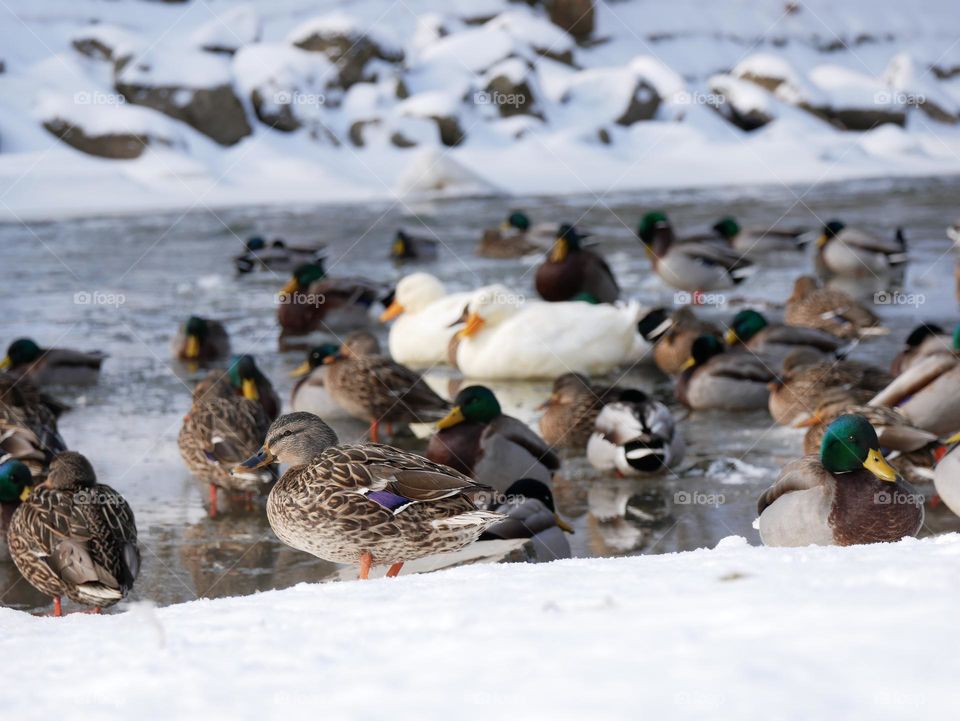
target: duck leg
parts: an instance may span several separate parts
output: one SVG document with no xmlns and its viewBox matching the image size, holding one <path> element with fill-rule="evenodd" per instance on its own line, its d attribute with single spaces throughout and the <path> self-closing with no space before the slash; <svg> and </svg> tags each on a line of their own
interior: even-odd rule
<svg viewBox="0 0 960 721">
<path fill-rule="evenodd" d="M 216 518 L 218 510 L 217 505 L 217 488 L 213 483 L 209 483 L 209 518 Z"/>
<path fill-rule="evenodd" d="M 399 573 L 405 562 L 402 561 L 392 564 L 386 574 L 386 577 L 396 577 Z"/>
<path fill-rule="evenodd" d="M 369 432 L 370 441 L 373 443 L 379 443 L 379 419 L 371 421 Z"/>
<path fill-rule="evenodd" d="M 373 555 L 369 552 L 363 552 L 360 557 L 360 561 L 359 580 L 368 580 L 369 572 L 373 562 Z"/>
<path fill-rule="evenodd" d="M 58 596 L 54 596 L 53 603 L 54 607 L 53 612 L 53 616 L 57 617 L 61 617 L 63 615 L 62 610 L 61 598 Z"/>
</svg>

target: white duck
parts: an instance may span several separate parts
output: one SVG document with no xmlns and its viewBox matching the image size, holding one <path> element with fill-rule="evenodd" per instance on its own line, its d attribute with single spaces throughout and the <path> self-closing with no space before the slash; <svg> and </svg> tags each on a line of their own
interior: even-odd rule
<svg viewBox="0 0 960 721">
<path fill-rule="evenodd" d="M 550 303 L 538 302 L 514 303 L 515 297 L 503 286 L 478 290 L 468 304 L 466 325 L 460 330 L 456 357 L 457 365 L 465 377 L 491 379 L 529 379 L 552 378 L 571 372 L 601 375 L 620 365 L 638 360 L 651 349 L 636 329 L 641 311 L 636 302 L 625 305 L 593 304 L 578 301 Z"/>
</svg>

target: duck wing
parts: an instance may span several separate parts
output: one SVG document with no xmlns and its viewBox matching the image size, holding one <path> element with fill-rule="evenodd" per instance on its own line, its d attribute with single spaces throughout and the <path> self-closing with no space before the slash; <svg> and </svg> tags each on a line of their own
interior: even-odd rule
<svg viewBox="0 0 960 721">
<path fill-rule="evenodd" d="M 808 490 L 823 486 L 827 486 L 833 483 L 832 477 L 823 467 L 817 455 L 811 454 L 790 462 L 784 466 L 775 483 L 760 496 L 757 503 L 758 515 L 771 505 L 782 496 L 792 492 Z"/>
<path fill-rule="evenodd" d="M 872 406 L 883 405 L 893 407 L 909 396 L 920 391 L 940 376 L 950 370 L 958 364 L 958 358 L 953 353 L 935 353 L 919 360 L 898 376 L 877 394 L 868 404 Z"/>
<path fill-rule="evenodd" d="M 561 463 L 559 457 L 551 447 L 537 434 L 521 421 L 504 413 L 488 424 L 487 433 L 495 433 L 522 447 L 538 460 L 551 471 L 555 471 L 559 469 Z"/>
</svg>

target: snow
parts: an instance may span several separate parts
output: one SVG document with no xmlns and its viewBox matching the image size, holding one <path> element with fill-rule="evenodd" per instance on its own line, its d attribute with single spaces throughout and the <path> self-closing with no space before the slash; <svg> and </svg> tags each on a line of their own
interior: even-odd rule
<svg viewBox="0 0 960 721">
<path fill-rule="evenodd" d="M 97 136 L 115 133 L 123 134 L 127 133 L 165 139 L 171 141 L 178 136 L 177 124 L 163 116 L 143 108 L 126 103 L 122 95 L 83 91 L 73 96 L 53 95 L 42 96 L 36 109 L 36 116 L 40 123 L 59 119 L 82 130 L 87 136 Z"/>
<path fill-rule="evenodd" d="M 140 718 L 283 719 L 398 719 L 510 717 L 540 719 L 731 719 L 752 720 L 829 718 L 882 721 L 911 717 L 951 719 L 960 701 L 949 650 L 960 644 L 960 629 L 952 622 L 959 585 L 960 537 L 954 534 L 929 540 L 844 548 L 765 549 L 748 546 L 743 538 L 727 537 L 714 550 L 612 559 L 569 560 L 543 564 L 482 565 L 393 579 L 297 586 L 241 598 L 196 601 L 159 609 L 142 602 L 117 615 L 44 618 L 0 608 L 0 630 L 6 658 L 30 659 L 41 649 L 43 660 L 17 676 L 16 693 L 6 694 L 5 707 L 11 718 L 46 720 L 69 712 L 76 721 Z"/>
<path fill-rule="evenodd" d="M 200 26 L 190 36 L 191 43 L 198 47 L 234 51 L 245 45 L 257 41 L 260 34 L 260 21 L 256 10 L 252 4 L 241 4 L 226 11 Z"/>
<path fill-rule="evenodd" d="M 880 79 L 858 71 L 831 64 L 824 64 L 813 68 L 810 73 L 810 79 L 818 89 L 825 94 L 831 107 L 839 109 L 850 108 L 854 109 L 867 108 L 875 108 L 883 110 L 898 110 L 902 104 L 894 94 L 890 93 L 888 88 Z"/>
<path fill-rule="evenodd" d="M 181 48 L 174 51 L 162 48 L 150 50 L 146 55 L 139 55 L 122 68 L 119 74 L 119 80 L 124 83 L 154 87 L 174 87 L 194 89 L 211 88 L 230 84 L 232 80 L 230 60 L 220 55 L 187 48 Z"/>
</svg>

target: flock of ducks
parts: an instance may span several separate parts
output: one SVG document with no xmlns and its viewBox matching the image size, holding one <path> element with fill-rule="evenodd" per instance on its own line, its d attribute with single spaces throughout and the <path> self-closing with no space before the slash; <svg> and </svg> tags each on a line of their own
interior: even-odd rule
<svg viewBox="0 0 960 721">
<path fill-rule="evenodd" d="M 868 306 L 828 282 L 833 277 L 879 276 L 902 281 L 907 242 L 899 229 L 890 241 L 832 220 L 816 240 L 815 274 L 797 278 L 780 322 L 745 307 L 721 325 L 696 315 L 693 306 L 646 308 L 626 299 L 612 269 L 582 231 L 571 225 L 534 226 L 526 214 L 515 210 L 499 228 L 484 231 L 475 252 L 494 259 L 536 258 L 536 301 L 500 284 L 454 293 L 426 271 L 408 273 L 391 290 L 364 278 L 330 278 L 324 268 L 322 249 L 294 247 L 253 237 L 235 262 L 238 272 L 289 272 L 276 307 L 282 347 L 305 350 L 287 415 L 271 383 L 251 355 L 234 355 L 223 323 L 199 315 L 188 318 L 173 334 L 172 355 L 199 376 L 177 440 L 185 466 L 209 488 L 209 513 L 216 516 L 219 493 L 237 495 L 255 509 L 255 499 L 266 495 L 266 515 L 277 537 L 294 548 L 337 563 L 359 565 L 361 579 L 380 564 L 394 577 L 406 561 L 461 549 L 481 538 L 531 538 L 559 556 L 571 529 L 558 514 L 551 487 L 566 458 L 582 454 L 598 470 L 620 476 L 674 475 L 689 442 L 675 409 L 742 411 L 767 408 L 775 423 L 805 428 L 804 456 L 789 463 L 758 502 L 758 527 L 765 545 L 850 544 L 893 541 L 920 531 L 925 499 L 910 484 L 932 484 L 947 507 L 960 514 L 960 332 L 925 323 L 911 332 L 889 369 L 845 358 L 852 347 L 888 332 Z M 95 381 L 104 357 L 18 339 L 9 345 L 0 376 L 0 503 L 6 550 L 26 580 L 53 600 L 59 616 L 62 596 L 97 610 L 120 601 L 132 587 L 141 566 L 133 511 L 120 494 L 100 482 L 86 457 L 65 447 L 56 420 L 68 408 L 47 393 L 50 388 Z M 636 233 L 655 273 L 671 287 L 697 294 L 731 288 L 748 280 L 771 254 L 802 252 L 808 233 L 796 230 L 742 228 L 733 218 L 722 218 L 705 234 L 678 238 L 665 212 L 644 215 Z M 539 432 L 506 413 L 489 386 L 464 382 L 450 402 L 427 384 L 419 371 L 443 364 L 454 367 L 467 379 L 552 379 L 553 390 L 540 408 Z M 593 382 L 592 377 L 639 364 L 654 365 L 673 380 L 673 401 L 633 387 Z M 437 241 L 399 231 L 390 246 L 390 257 L 408 264 L 437 257 Z M 379 443 L 408 424 L 431 430 L 422 454 Z M 369 425 L 369 442 L 344 444 L 324 419 L 354 417 Z M 369 328 L 375 309 L 382 308 L 380 322 L 391 323 L 386 354 Z M 338 342 L 312 343 L 312 332 L 349 329 Z"/>
</svg>

